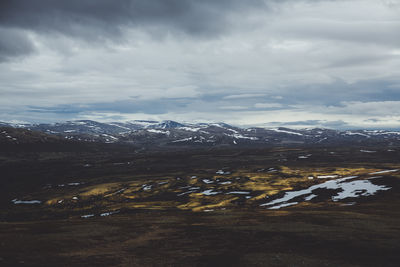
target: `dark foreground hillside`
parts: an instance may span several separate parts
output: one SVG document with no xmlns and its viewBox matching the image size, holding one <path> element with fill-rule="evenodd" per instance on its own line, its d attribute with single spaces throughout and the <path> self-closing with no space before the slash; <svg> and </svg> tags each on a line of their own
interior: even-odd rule
<svg viewBox="0 0 400 267">
<path fill-rule="evenodd" d="M 0 265 L 9 266 L 248 266 L 399 266 L 400 232 L 400 147 L 335 147 L 215 148 L 169 151 L 165 150 L 148 152 L 115 147 L 67 151 L 62 149 L 18 151 L 2 150 L 0 154 L 0 237 Z"/>
</svg>

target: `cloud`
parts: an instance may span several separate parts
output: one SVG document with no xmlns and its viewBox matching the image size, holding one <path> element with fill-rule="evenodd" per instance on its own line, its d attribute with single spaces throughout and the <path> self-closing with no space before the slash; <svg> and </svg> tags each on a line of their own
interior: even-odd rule
<svg viewBox="0 0 400 267">
<path fill-rule="evenodd" d="M 264 94 L 238 94 L 234 95 L 228 95 L 223 97 L 223 99 L 238 99 L 249 98 L 253 98 L 262 97 L 266 95 Z"/>
<path fill-rule="evenodd" d="M 9 27 L 17 27 L 42 32 L 57 32 L 68 35 L 77 36 L 83 38 L 90 38 L 94 36 L 116 36 L 121 34 L 121 27 L 162 27 L 166 26 L 170 29 L 174 29 L 190 35 L 214 34 L 229 27 L 228 21 L 229 13 L 242 12 L 257 8 L 265 8 L 268 1 L 256 0 L 244 1 L 234 0 L 206 0 L 202 1 L 188 0 L 184 1 L 178 0 L 122 0 L 118 1 L 98 0 L 72 0 L 68 1 L 44 0 L 37 2 L 18 0 L 3 0 L 0 5 L 0 24 Z M 92 35 L 87 29 L 94 31 Z"/>
<path fill-rule="evenodd" d="M 353 1 L 323 1 L 317 2 L 313 5 L 307 5 L 300 9 L 284 9 L 282 16 L 290 14 L 293 15 L 279 24 L 274 25 L 277 34 L 287 37 L 297 37 L 298 40 L 315 41 L 323 40 L 336 41 L 342 41 L 366 45 L 376 44 L 388 46 L 398 46 L 400 42 L 400 37 L 392 34 L 400 28 L 398 17 L 398 4 L 397 8 L 390 1 L 351 0 Z M 381 19 L 386 16 L 385 20 Z"/>
<path fill-rule="evenodd" d="M 370 118 L 368 119 L 363 120 L 368 123 L 372 123 L 370 122 L 375 123 L 380 122 L 383 120 L 374 118 Z"/>
<path fill-rule="evenodd" d="M 220 109 L 225 110 L 245 110 L 249 108 L 245 106 L 223 106 L 221 107 L 220 108 Z"/>
<path fill-rule="evenodd" d="M 278 108 L 281 108 L 282 106 L 282 104 L 276 103 L 258 103 L 254 104 L 255 109 L 256 108 L 263 109 Z"/>
<path fill-rule="evenodd" d="M 350 102 L 343 102 L 344 107 L 335 107 L 329 108 L 337 112 L 341 112 L 353 114 L 360 114 L 381 115 L 385 115 L 400 116 L 400 101 L 374 101 L 368 102 L 352 101 Z"/>
<path fill-rule="evenodd" d="M 271 122 L 270 124 L 272 125 L 290 127 L 302 128 L 309 127 L 315 128 L 316 127 L 330 128 L 341 129 L 349 128 L 350 126 L 348 123 L 342 120 L 333 121 L 319 120 L 306 120 L 304 121 L 298 121 L 278 122 Z"/>
<path fill-rule="evenodd" d="M 97 0 L 71 0 L 67 1 L 55 0 L 28 1 L 20 0 L 5 0 L 0 2 L 0 27 L 4 28 L 0 32 L 0 60 L 4 60 L 12 57 L 30 54 L 33 50 L 33 43 L 15 30 L 22 30 L 45 36 L 65 36 L 97 45 L 106 45 L 110 43 L 122 43 L 126 41 L 126 31 L 133 28 L 142 30 L 157 38 L 164 38 L 171 34 L 177 35 L 181 34 L 195 37 L 206 38 L 218 35 L 229 30 L 231 23 L 231 14 L 246 12 L 259 8 L 266 8 L 266 2 L 261 0 L 252 0 L 244 2 L 237 0 L 201 1 L 189 0 L 185 1 L 175 0 L 123 0 L 119 1 Z M 17 45 L 14 48 L 11 44 Z"/>
<path fill-rule="evenodd" d="M 160 93 L 161 98 L 191 98 L 198 97 L 200 94 L 197 87 L 193 85 L 189 85 L 185 86 L 179 86 L 175 87 L 167 88 L 161 92 Z"/>
<path fill-rule="evenodd" d="M 344 101 L 337 104 L 339 105 L 302 105 L 294 106 L 299 110 L 305 110 L 322 114 L 331 114 L 353 116 L 360 116 L 364 117 L 364 120 L 371 120 L 371 116 L 383 117 L 386 116 L 391 116 L 393 117 L 400 116 L 400 100 L 398 101 L 370 101 L 366 102 L 356 101 Z"/>
<path fill-rule="evenodd" d="M 110 1 L 103 0 L 65 1 L 48 0 L 38 1 L 0 1 L 0 119 L 33 120 L 58 120 L 79 118 L 83 116 L 102 116 L 128 118 L 138 116 L 169 119 L 225 121 L 230 123 L 261 125 L 272 122 L 291 123 L 301 122 L 336 127 L 392 126 L 398 123 L 398 108 L 400 97 L 400 64 L 398 8 L 393 1 L 357 0 L 316 1 L 216 0 L 150 0 L 146 1 L 132 0 Z"/>
<path fill-rule="evenodd" d="M 292 125 L 296 126 L 311 125 L 316 126 L 321 124 L 323 122 L 320 120 L 306 120 L 304 121 L 293 121 L 284 123 L 286 125 Z M 282 123 L 283 122 L 274 122 L 274 124 L 278 124 L 281 125 Z"/>
<path fill-rule="evenodd" d="M 10 60 L 10 58 L 20 56 L 24 56 L 34 53 L 35 48 L 31 41 L 23 31 L 5 28 L 0 27 L 0 62 Z"/>
</svg>

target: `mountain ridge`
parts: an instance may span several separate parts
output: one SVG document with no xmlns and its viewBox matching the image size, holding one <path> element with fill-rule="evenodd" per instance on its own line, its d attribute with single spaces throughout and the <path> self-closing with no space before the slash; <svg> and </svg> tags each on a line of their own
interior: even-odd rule
<svg viewBox="0 0 400 267">
<path fill-rule="evenodd" d="M 18 128 L 45 133 L 51 136 L 57 136 L 69 140 L 109 143 L 123 143 L 141 146 L 205 146 L 228 145 L 243 145 L 247 146 L 260 145 L 319 145 L 352 144 L 369 145 L 385 144 L 389 146 L 395 146 L 400 145 L 400 131 L 378 130 L 339 130 L 320 128 L 292 129 L 285 127 L 266 128 L 258 127 L 241 128 L 221 122 L 215 123 L 183 123 L 171 120 L 160 121 L 138 120 L 123 122 L 112 122 L 108 123 L 89 120 L 78 120 L 55 123 L 27 124 L 17 124 L 0 122 L 0 127 Z M 3 129 L 0 137 L 9 141 L 17 142 L 16 138 L 10 135 Z"/>
</svg>

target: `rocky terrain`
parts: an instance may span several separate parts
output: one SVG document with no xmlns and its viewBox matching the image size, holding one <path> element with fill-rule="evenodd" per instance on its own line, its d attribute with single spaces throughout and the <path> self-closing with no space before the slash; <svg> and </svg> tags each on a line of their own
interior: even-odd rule
<svg viewBox="0 0 400 267">
<path fill-rule="evenodd" d="M 143 148 L 178 147 L 182 146 L 199 147 L 208 147 L 225 145 L 234 146 L 278 146 L 311 145 L 317 146 L 330 145 L 354 145 L 361 144 L 365 146 L 383 144 L 387 146 L 396 146 L 400 144 L 400 132 L 385 130 L 351 130 L 343 131 L 317 128 L 311 129 L 265 128 L 241 128 L 222 123 L 208 123 L 188 124 L 171 121 L 140 121 L 105 123 L 87 120 L 50 124 L 18 124 L 0 123 L 3 128 L 0 132 L 0 142 L 18 143 L 22 141 L 3 127 L 37 131 L 68 140 L 91 142 L 130 144 Z"/>
<path fill-rule="evenodd" d="M 374 146 L 361 143 L 350 146 L 312 146 L 306 145 L 262 147 L 232 145 L 228 146 L 182 147 L 178 149 L 145 150 L 122 143 L 91 142 L 74 140 L 25 129 L 6 128 L 7 134 L 23 144 L 12 143 L 8 150 L 3 150 L 5 143 L 1 143 L 0 160 L 0 236 L 0 264 L 7 266 L 93 266 L 360 266 L 397 266 L 399 261 L 400 215 L 400 147 L 393 144 Z"/>
</svg>

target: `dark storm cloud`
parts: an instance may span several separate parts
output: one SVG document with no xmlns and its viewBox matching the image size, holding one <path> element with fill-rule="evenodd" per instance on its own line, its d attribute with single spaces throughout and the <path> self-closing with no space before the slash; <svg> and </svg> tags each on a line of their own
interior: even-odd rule
<svg viewBox="0 0 400 267">
<path fill-rule="evenodd" d="M 232 20 L 237 21 L 246 17 L 246 13 L 257 10 L 270 11 L 273 4 L 287 2 L 292 0 L 250 0 L 246 1 L 236 0 L 122 0 L 115 1 L 109 0 L 40 0 L 36 1 L 16 0 L 1 0 L 0 5 L 0 28 L 12 30 L 21 29 L 49 35 L 59 34 L 101 45 L 105 42 L 117 42 L 123 40 L 125 27 L 139 28 L 149 33 L 156 38 L 161 38 L 167 34 L 181 33 L 193 37 L 209 38 L 217 36 L 222 33 L 233 30 L 232 25 Z M 7 39 L 7 44 L 1 44 L 0 59 L 8 58 L 33 52 L 33 46 L 26 37 L 21 43 L 22 36 L 15 33 L 6 35 L 0 31 L 1 40 Z M 20 44 L 14 49 L 9 48 L 10 44 Z M 318 0 L 307 0 L 313 2 L 318 2 Z M 233 20 L 231 14 L 235 15 Z"/>
<path fill-rule="evenodd" d="M 229 13 L 238 11 L 243 12 L 249 9 L 264 7 L 266 2 L 259 0 L 244 1 L 234 0 L 204 0 L 200 1 L 192 0 L 121 0 L 117 1 L 105 0 L 72 0 L 66 1 L 46 0 L 36 1 L 14 0 L 3 0 L 0 4 L 0 25 L 8 27 L 16 27 L 44 32 L 59 32 L 64 34 L 82 37 L 87 33 L 82 28 L 95 28 L 98 34 L 107 36 L 120 34 L 120 26 L 166 26 L 190 34 L 213 34 L 226 28 L 226 17 Z"/>
<path fill-rule="evenodd" d="M 36 1 L 14 0 L 2 0 L 0 4 L 0 28 L 29 30 L 42 34 L 59 34 L 88 41 L 101 43 L 106 40 L 114 42 L 122 39 L 124 27 L 138 27 L 149 32 L 157 38 L 171 32 L 183 33 L 191 36 L 208 37 L 217 35 L 230 27 L 227 18 L 232 12 L 245 12 L 252 9 L 265 7 L 267 2 L 260 0 L 243 1 L 237 0 L 204 0 L 200 1 L 192 0 L 121 0 L 117 1 L 107 0 L 44 0 Z M 9 32 L 0 32 L 0 60 L 4 61 L 7 58 L 27 54 L 33 51 L 33 45 L 25 38 L 19 34 Z"/>
<path fill-rule="evenodd" d="M 24 55 L 28 55 L 34 51 L 34 46 L 26 36 L 20 32 L 6 29 L 0 28 L 0 62 L 8 60 L 12 57 Z"/>
</svg>

